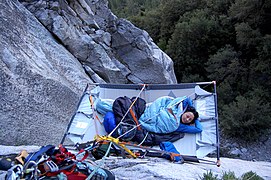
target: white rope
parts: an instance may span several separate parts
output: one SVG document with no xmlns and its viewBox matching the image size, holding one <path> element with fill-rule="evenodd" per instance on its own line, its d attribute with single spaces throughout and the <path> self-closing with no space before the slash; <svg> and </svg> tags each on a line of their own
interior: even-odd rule
<svg viewBox="0 0 271 180">
<path fill-rule="evenodd" d="M 139 146 L 141 146 L 145 141 L 146 140 L 149 133 L 150 132 L 147 132 L 144 138 L 138 145 Z"/>
<path fill-rule="evenodd" d="M 87 178 L 86 180 L 90 180 L 93 176 L 98 170 L 100 167 L 101 169 L 101 166 L 105 164 L 105 159 L 108 155 L 110 151 L 112 144 L 111 140 L 108 147 L 108 148 L 105 154 L 102 158 L 100 162 L 99 161 L 99 165 L 98 163 L 95 168 L 92 172 Z"/>
</svg>

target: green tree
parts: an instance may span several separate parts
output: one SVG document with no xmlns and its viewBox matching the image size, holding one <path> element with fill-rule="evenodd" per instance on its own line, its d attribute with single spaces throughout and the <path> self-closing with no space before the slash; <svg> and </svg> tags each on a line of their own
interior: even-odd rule
<svg viewBox="0 0 271 180">
<path fill-rule="evenodd" d="M 245 49 L 243 50 L 248 50 L 255 49 L 255 48 L 259 43 L 262 37 L 261 33 L 260 33 L 259 29 L 254 30 L 254 29 L 250 28 L 252 27 L 247 23 L 240 23 L 235 26 L 236 36 L 236 41 L 240 48 Z"/>
<path fill-rule="evenodd" d="M 270 97 L 271 91 L 271 73 L 270 69 L 271 65 L 271 35 L 266 35 L 266 36 L 262 38 L 261 42 L 257 48 L 257 58 L 253 59 L 252 60 L 250 65 L 251 73 L 251 77 L 250 82 L 254 82 L 252 84 L 252 88 L 261 87 L 262 87 L 266 90 L 264 94 L 265 94 L 265 98 L 268 103 L 271 99 L 271 95 Z"/>
<path fill-rule="evenodd" d="M 222 112 L 220 116 L 223 120 L 220 123 L 223 130 L 224 134 L 234 137 L 238 137 L 246 141 L 252 141 L 258 139 L 261 134 L 265 132 L 265 130 L 269 129 L 271 125 L 270 107 L 270 103 L 266 103 L 262 100 L 261 93 L 260 95 L 256 92 L 252 92 L 245 96 L 237 96 L 235 101 L 232 102 L 228 105 L 224 105 L 222 108 Z"/>
<path fill-rule="evenodd" d="M 264 17 L 266 14 L 268 10 L 267 9 L 271 7 L 270 2 L 269 2 L 262 0 L 236 0 L 231 6 L 229 10 L 229 16 L 233 18 L 233 20 L 240 23 L 241 22 L 246 22 L 251 26 L 254 28 L 258 27 L 259 25 L 265 23 L 265 19 Z"/>
<path fill-rule="evenodd" d="M 206 64 L 206 69 L 209 73 L 209 79 L 215 79 L 218 83 L 219 99 L 220 105 L 227 104 L 233 101 L 240 92 L 240 89 L 246 89 L 247 81 L 246 76 L 247 78 L 247 69 L 243 65 L 239 57 L 240 57 L 240 53 L 236 52 L 232 46 L 228 45 L 225 47 L 220 49 L 217 53 L 210 57 L 210 58 Z"/>
<path fill-rule="evenodd" d="M 175 73 L 179 82 L 200 81 L 207 79 L 206 74 L 207 74 L 204 65 L 207 62 L 209 55 L 214 53 L 220 48 L 223 36 L 224 31 L 221 27 L 217 18 L 209 15 L 208 11 L 204 10 L 198 10 L 191 12 L 187 13 L 181 18 L 176 26 L 173 34 L 170 40 L 166 51 L 174 60 Z M 198 77 L 195 79 L 192 77 Z"/>
<path fill-rule="evenodd" d="M 130 20 L 135 23 L 138 27 L 147 31 L 153 39 L 155 43 L 159 41 L 160 28 L 161 22 L 160 12 L 159 14 L 157 11 L 149 11 L 139 16 L 134 16 L 130 17 Z"/>
<path fill-rule="evenodd" d="M 165 1 L 163 5 L 160 8 L 160 12 L 163 12 L 163 14 L 161 17 L 161 29 L 160 38 L 159 36 L 161 42 L 164 41 L 167 43 L 167 42 L 171 36 L 171 35 L 174 31 L 175 27 L 175 25 L 178 21 L 180 17 L 181 14 L 182 16 L 185 12 L 185 8 L 187 7 L 185 3 L 185 1 L 179 0 L 172 0 L 168 1 Z"/>
</svg>

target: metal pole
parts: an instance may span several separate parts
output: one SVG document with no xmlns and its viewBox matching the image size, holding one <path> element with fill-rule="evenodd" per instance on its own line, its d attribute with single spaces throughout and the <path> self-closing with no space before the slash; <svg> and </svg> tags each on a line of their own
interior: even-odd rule
<svg viewBox="0 0 271 180">
<path fill-rule="evenodd" d="M 217 157 L 217 166 L 220 166 L 220 147 L 219 134 L 218 119 L 218 113 L 217 100 L 217 96 L 216 85 L 216 81 L 213 81 L 214 87 L 214 95 L 215 105 L 215 109 L 216 125 L 216 141 Z"/>
</svg>

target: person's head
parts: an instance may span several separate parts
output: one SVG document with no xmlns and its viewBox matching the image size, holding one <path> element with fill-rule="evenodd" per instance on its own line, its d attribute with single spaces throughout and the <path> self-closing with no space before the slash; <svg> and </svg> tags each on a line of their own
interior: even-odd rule
<svg viewBox="0 0 271 180">
<path fill-rule="evenodd" d="M 190 106 L 188 107 L 187 107 L 186 111 L 182 114 L 181 119 L 181 123 L 186 124 L 193 124 L 195 121 L 199 116 L 199 115 L 195 108 Z"/>
</svg>

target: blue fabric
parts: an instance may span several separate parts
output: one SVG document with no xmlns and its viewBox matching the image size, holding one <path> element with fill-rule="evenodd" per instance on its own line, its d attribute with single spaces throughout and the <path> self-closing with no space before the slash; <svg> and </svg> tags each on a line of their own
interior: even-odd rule
<svg viewBox="0 0 271 180">
<path fill-rule="evenodd" d="M 37 162 L 41 157 L 44 154 L 46 154 L 50 156 L 54 153 L 55 147 L 56 146 L 50 145 L 45 145 L 47 146 L 42 146 L 38 151 L 33 153 L 29 153 L 29 154 L 24 161 L 25 163 L 28 162 L 33 161 Z"/>
<path fill-rule="evenodd" d="M 183 107 L 193 106 L 192 100 L 189 98 L 185 98 L 187 99 L 184 99 L 182 103 L 183 103 Z"/>
<path fill-rule="evenodd" d="M 105 100 L 97 99 L 96 103 L 95 101 L 96 105 L 95 106 L 97 111 L 100 113 L 104 115 L 108 112 L 113 112 L 112 107 L 113 100 L 112 102 L 108 102 L 108 99 L 107 101 Z"/>
<path fill-rule="evenodd" d="M 116 127 L 116 123 L 114 113 L 112 112 L 107 112 L 104 117 L 103 125 L 104 125 L 105 130 L 107 133 L 111 133 L 114 129 Z"/>
<path fill-rule="evenodd" d="M 177 130 L 176 130 L 177 132 L 190 133 L 201 133 L 202 131 L 202 126 L 199 120 L 197 120 L 199 119 L 195 120 L 195 126 L 191 125 L 186 125 L 182 123 L 180 123 L 180 124 Z"/>
<path fill-rule="evenodd" d="M 187 98 L 186 96 L 175 98 L 175 99 L 166 95 L 155 100 L 151 105 L 146 107 L 146 109 L 139 119 L 139 121 L 143 128 L 147 130 L 148 131 L 156 133 L 169 133 L 173 132 L 177 130 L 180 124 L 180 118 L 181 116 L 188 106 L 192 106 L 192 102 L 191 99 Z M 171 109 L 175 117 L 167 110 Z"/>
<path fill-rule="evenodd" d="M 159 144 L 161 150 L 177 154 L 180 154 L 175 147 L 171 142 L 162 142 L 161 144 L 160 142 L 160 146 Z M 176 162 L 183 161 L 182 157 L 180 156 L 182 155 L 178 156 L 174 156 L 173 155 L 174 159 L 171 159 L 170 155 L 169 154 L 165 154 L 164 156 L 166 159 L 175 161 Z"/>
</svg>

